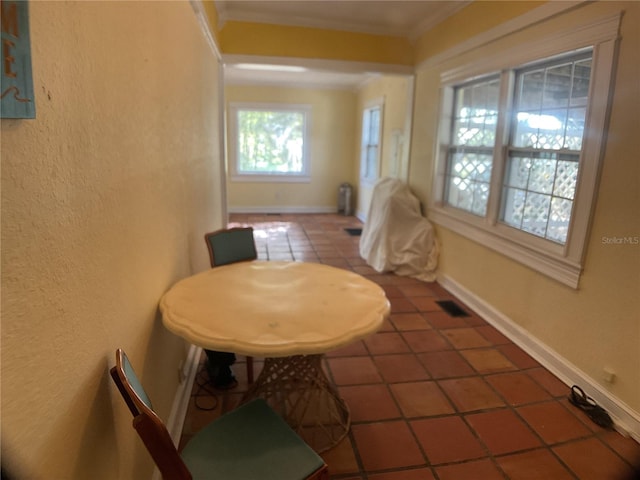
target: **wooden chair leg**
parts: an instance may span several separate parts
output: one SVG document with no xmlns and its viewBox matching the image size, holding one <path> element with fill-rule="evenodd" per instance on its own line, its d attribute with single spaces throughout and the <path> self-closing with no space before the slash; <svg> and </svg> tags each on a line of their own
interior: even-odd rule
<svg viewBox="0 0 640 480">
<path fill-rule="evenodd" d="M 252 384 L 254 380 L 253 365 L 253 357 L 249 356 L 246 357 L 247 371 L 247 379 L 249 384 Z"/>
</svg>

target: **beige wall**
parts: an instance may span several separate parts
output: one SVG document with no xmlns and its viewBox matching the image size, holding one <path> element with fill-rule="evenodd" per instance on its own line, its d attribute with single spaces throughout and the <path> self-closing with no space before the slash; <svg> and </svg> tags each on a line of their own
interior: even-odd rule
<svg viewBox="0 0 640 480">
<path fill-rule="evenodd" d="M 185 353 L 184 343 L 163 328 L 157 310 L 158 299 L 176 280 L 209 266 L 202 233 L 221 226 L 217 85 L 217 63 L 187 2 L 30 2 L 31 41 L 37 116 L 34 120 L 2 120 L 2 464 L 17 468 L 21 479 L 149 479 L 153 467 L 132 427 L 131 416 L 107 375 L 117 347 L 123 347 L 129 354 L 161 416 L 167 418 L 177 387 L 177 368 Z"/>
<path fill-rule="evenodd" d="M 355 148 L 356 173 L 359 177 L 361 153 L 362 120 L 363 112 L 369 102 L 379 99 L 384 100 L 383 117 L 382 144 L 379 173 L 381 178 L 389 176 L 406 180 L 407 163 L 408 157 L 404 154 L 408 153 L 411 132 L 410 127 L 410 118 L 407 118 L 413 98 L 413 77 L 384 75 L 372 80 L 358 89 L 357 102 L 357 122 Z M 367 216 L 373 189 L 373 184 L 364 184 L 358 181 L 356 215 L 363 220 Z"/>
<path fill-rule="evenodd" d="M 566 31 L 569 26 L 625 10 L 622 22 L 620 48 L 612 102 L 611 117 L 591 233 L 589 238 L 584 271 L 577 290 L 562 285 L 444 228 L 437 228 L 442 245 L 438 278 L 449 278 L 510 319 L 527 333 L 591 378 L 601 389 L 627 406 L 636 418 L 640 418 L 640 245 L 606 245 L 602 237 L 640 236 L 639 208 L 640 175 L 637 150 L 637 128 L 639 121 L 640 38 L 637 27 L 640 23 L 640 3 L 599 2 L 586 5 L 517 34 L 513 34 L 469 54 L 461 54 L 447 61 L 420 68 L 416 79 L 416 97 L 410 177 L 411 186 L 425 202 L 430 198 L 439 97 L 439 72 L 464 64 L 465 58 L 471 59 L 514 49 L 532 39 L 556 32 Z M 603 381 L 603 370 L 606 366 L 618 375 L 613 385 Z M 482 23 L 492 17 L 492 7 L 488 3 Z M 455 17 L 441 27 L 454 29 L 457 24 Z M 483 6 L 480 2 L 476 15 L 481 15 Z"/>
<path fill-rule="evenodd" d="M 227 181 L 229 211 L 274 212 L 334 212 L 337 208 L 337 197 L 339 185 L 343 182 L 354 183 L 355 179 L 353 157 L 356 120 L 355 113 L 355 93 L 350 90 L 340 89 L 313 89 L 284 87 L 227 85 L 225 91 L 227 104 L 235 102 L 282 103 L 311 105 L 311 136 L 310 140 L 311 156 L 311 182 L 305 183 L 267 182 L 269 183 Z"/>
</svg>

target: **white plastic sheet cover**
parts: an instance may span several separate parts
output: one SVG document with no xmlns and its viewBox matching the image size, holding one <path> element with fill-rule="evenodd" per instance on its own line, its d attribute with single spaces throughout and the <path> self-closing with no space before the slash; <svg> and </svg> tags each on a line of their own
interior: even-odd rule
<svg viewBox="0 0 640 480">
<path fill-rule="evenodd" d="M 398 275 L 414 277 L 422 281 L 430 282 L 435 280 L 439 248 L 432 226 L 428 220 L 421 215 L 419 200 L 412 193 L 407 185 L 398 179 L 390 178 L 383 178 L 375 185 L 367 218 L 363 228 L 359 246 L 360 254 L 372 268 L 379 272 L 393 272 Z"/>
</svg>

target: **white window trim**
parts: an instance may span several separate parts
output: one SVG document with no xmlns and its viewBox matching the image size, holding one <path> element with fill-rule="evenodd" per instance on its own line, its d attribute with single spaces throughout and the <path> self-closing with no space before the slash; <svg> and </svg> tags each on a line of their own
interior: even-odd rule
<svg viewBox="0 0 640 480">
<path fill-rule="evenodd" d="M 377 97 L 366 102 L 362 110 L 361 120 L 360 151 L 360 184 L 366 186 L 372 186 L 377 182 L 380 177 L 383 142 L 384 122 L 384 97 Z M 376 161 L 375 177 L 363 177 L 363 147 L 362 143 L 364 131 L 364 113 L 375 108 L 379 108 L 380 112 L 380 118 L 378 136 L 379 140 Z"/>
<path fill-rule="evenodd" d="M 429 218 L 436 223 L 523 264 L 528 267 L 573 288 L 578 288 L 589 235 L 590 224 L 596 196 L 602 157 L 604 153 L 615 57 L 621 14 L 617 13 L 553 36 L 546 36 L 527 45 L 521 45 L 445 72 L 441 76 L 441 96 L 438 138 L 436 146 L 434 180 Z M 565 245 L 559 245 L 507 226 L 498 222 L 497 205 L 490 206 L 486 217 L 482 218 L 445 205 L 443 201 L 448 140 L 450 129 L 454 85 L 476 77 L 520 67 L 535 61 L 591 47 L 593 51 L 593 62 L 589 104 L 586 122 L 583 149 L 569 236 Z M 503 165 L 495 165 L 493 175 L 501 178 Z M 510 73 L 503 73 L 502 81 L 512 81 Z M 504 144 L 495 147 L 504 150 Z"/>
<path fill-rule="evenodd" d="M 230 102 L 229 107 L 229 119 L 228 123 L 229 133 L 228 151 L 230 180 L 234 182 L 281 183 L 311 183 L 311 120 L 312 106 L 307 104 L 273 103 L 245 102 Z M 237 110 L 291 111 L 304 113 L 304 127 L 303 171 L 299 173 L 276 173 L 272 174 L 258 173 L 239 173 L 237 167 L 237 141 L 238 137 L 237 126 Z"/>
</svg>

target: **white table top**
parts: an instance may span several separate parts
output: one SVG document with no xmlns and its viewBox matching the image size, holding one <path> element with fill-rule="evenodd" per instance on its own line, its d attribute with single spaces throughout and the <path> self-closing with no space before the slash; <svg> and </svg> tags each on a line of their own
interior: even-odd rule
<svg viewBox="0 0 640 480">
<path fill-rule="evenodd" d="M 261 357 L 277 357 L 293 355 L 323 353 L 348 344 L 378 330 L 390 312 L 390 305 L 382 287 L 353 272 L 317 263 L 262 261 L 236 263 L 214 268 L 179 281 L 161 298 L 160 305 L 164 324 L 168 330 L 203 348 Z"/>
</svg>

